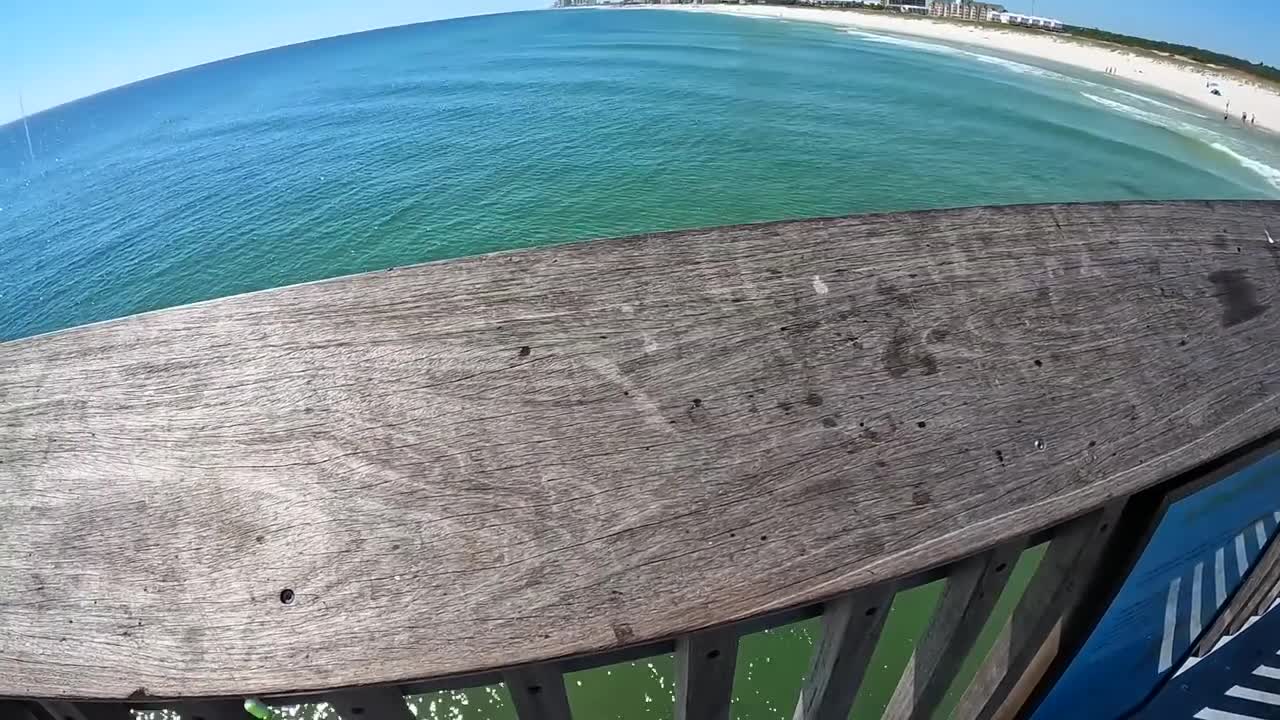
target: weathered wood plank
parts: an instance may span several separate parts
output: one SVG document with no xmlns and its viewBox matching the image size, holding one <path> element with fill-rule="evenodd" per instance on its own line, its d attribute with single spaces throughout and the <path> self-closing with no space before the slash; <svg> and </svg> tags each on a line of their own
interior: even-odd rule
<svg viewBox="0 0 1280 720">
<path fill-rule="evenodd" d="M 1035 573 L 991 649 L 951 715 L 951 720 L 989 720 L 995 716 L 1023 680 L 1051 632 L 1073 608 L 1097 567 L 1124 507 L 1122 500 L 1104 509 L 1070 522 L 1051 541 Z"/>
<path fill-rule="evenodd" d="M 989 618 L 1024 546 L 1021 542 L 1015 542 L 959 563 L 950 575 L 929 625 L 909 660 L 883 716 L 884 720 L 928 720 L 944 696 Z"/>
<path fill-rule="evenodd" d="M 794 720 L 846 720 L 856 699 L 869 662 L 874 652 L 895 594 L 895 585 L 884 584 L 845 595 L 827 604 L 822 617 L 823 633 L 814 649 L 810 667 L 793 715 Z"/>
<path fill-rule="evenodd" d="M 732 695 L 738 648 L 738 634 L 733 627 L 726 627 L 685 636 L 677 640 L 675 656 L 675 683 L 676 687 L 675 720 L 729 720 L 731 713 Z"/>
<path fill-rule="evenodd" d="M 571 720 L 571 712 L 562 674 L 553 664 L 542 664 L 522 667 L 504 673 L 504 683 L 511 697 L 519 720 Z"/>
<path fill-rule="evenodd" d="M 341 691 L 326 694 L 325 698 L 343 720 L 415 720 L 415 716 L 411 713 L 404 697 L 397 689 L 389 687 Z"/>
<path fill-rule="evenodd" d="M 114 699 L 283 694 L 469 673 L 646 643 L 813 602 L 959 559 L 1150 486 L 1272 429 L 1280 418 L 1273 359 L 1280 356 L 1280 250 L 1265 239 L 1280 223 L 1280 203 L 1234 202 L 1017 207 L 858 217 L 655 235 L 461 260 L 258 293 L 0 345 L 0 695 Z"/>
<path fill-rule="evenodd" d="M 1242 583 L 1230 599 L 1218 612 L 1198 643 L 1196 654 L 1202 656 L 1208 654 L 1225 635 L 1238 632 L 1249 618 L 1258 613 L 1267 600 L 1269 593 L 1280 580 L 1280 543 L 1273 540 L 1267 544 L 1263 553 L 1253 565 Z"/>
</svg>

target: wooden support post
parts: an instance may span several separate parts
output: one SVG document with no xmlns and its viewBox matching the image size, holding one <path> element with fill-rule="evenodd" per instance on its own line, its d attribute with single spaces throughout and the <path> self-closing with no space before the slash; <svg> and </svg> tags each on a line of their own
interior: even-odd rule
<svg viewBox="0 0 1280 720">
<path fill-rule="evenodd" d="M 335 710 L 342 720 L 414 720 L 414 716 L 410 711 L 404 697 L 399 690 L 393 687 L 340 691 L 326 694 L 325 699 Z"/>
<path fill-rule="evenodd" d="M 44 720 L 44 718 L 37 714 L 40 710 L 39 705 L 30 702 L 15 700 L 0 700 L 0 718 L 7 720 Z M 54 718 L 54 720 L 63 720 L 60 718 Z"/>
<path fill-rule="evenodd" d="M 930 624 L 910 660 L 884 714 L 884 720 L 928 720 L 942 699 L 993 610 L 1023 547 L 1023 543 L 1011 543 L 958 563 L 948 577 L 946 586 Z"/>
<path fill-rule="evenodd" d="M 1024 678 L 1052 632 L 1058 627 L 1063 616 L 1071 612 L 1087 579 L 1091 577 L 1122 513 L 1124 502 L 1117 502 L 1102 510 L 1072 521 L 1061 527 L 1050 542 L 1049 548 L 1013 612 L 971 683 L 962 696 L 952 716 L 952 720 L 989 720 L 995 716 L 1017 686 L 1027 686 Z"/>
<path fill-rule="evenodd" d="M 504 673 L 504 682 L 512 699 L 519 720 L 570 720 L 571 713 L 562 674 L 554 665 L 544 664 L 518 668 Z"/>
<path fill-rule="evenodd" d="M 729 720 L 739 636 L 734 628 L 730 627 L 683 636 L 678 640 L 675 657 L 676 665 L 676 697 L 675 720 Z"/>
<path fill-rule="evenodd" d="M 1262 554 L 1252 566 L 1247 576 L 1228 602 L 1223 606 L 1197 645 L 1196 654 L 1200 657 L 1210 653 L 1223 636 L 1239 632 L 1247 620 L 1263 607 L 1280 578 L 1280 542 L 1273 540 L 1267 544 Z"/>
<path fill-rule="evenodd" d="M 822 616 L 823 634 L 814 650 L 809 672 L 793 715 L 794 720 L 846 720 L 855 700 L 868 664 L 875 649 L 897 589 L 889 584 L 855 592 L 828 603 Z"/>
<path fill-rule="evenodd" d="M 57 720 L 132 720 L 132 715 L 127 705 L 119 703 L 75 703 L 63 701 L 44 700 L 36 702 L 43 710 Z"/>
<path fill-rule="evenodd" d="M 182 716 L 182 720 L 249 720 L 250 717 L 244 708 L 243 699 L 192 701 L 176 704 L 169 708 Z"/>
</svg>

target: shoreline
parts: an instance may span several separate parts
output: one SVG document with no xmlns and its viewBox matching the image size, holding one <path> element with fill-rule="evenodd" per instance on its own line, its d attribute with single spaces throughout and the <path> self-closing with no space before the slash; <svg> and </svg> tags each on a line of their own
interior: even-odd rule
<svg viewBox="0 0 1280 720">
<path fill-rule="evenodd" d="M 991 24 L 904 16 L 883 12 L 756 5 L 646 5 L 633 7 L 691 12 L 708 12 L 740 16 L 816 23 L 871 32 L 877 31 L 942 41 L 1002 52 L 1030 60 L 1045 61 L 1103 74 L 1107 67 L 1115 67 L 1114 77 L 1147 87 L 1210 111 L 1224 113 L 1228 104 L 1231 127 L 1242 128 L 1240 112 L 1257 113 L 1257 123 L 1247 127 L 1274 140 L 1280 133 L 1280 88 L 1245 79 L 1243 74 L 1185 60 L 1154 57 L 1146 51 L 1061 35 L 1025 30 L 1010 30 Z M 1222 97 L 1210 95 L 1208 84 L 1216 82 Z"/>
</svg>

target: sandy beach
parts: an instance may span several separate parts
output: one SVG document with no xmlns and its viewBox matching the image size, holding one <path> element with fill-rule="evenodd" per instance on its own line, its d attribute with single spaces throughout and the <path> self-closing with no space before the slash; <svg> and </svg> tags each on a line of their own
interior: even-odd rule
<svg viewBox="0 0 1280 720">
<path fill-rule="evenodd" d="M 663 5 L 648 7 L 691 12 L 710 12 L 828 24 L 870 31 L 880 31 L 990 49 L 1031 59 L 1040 59 L 1101 73 L 1112 67 L 1120 78 L 1151 87 L 1209 109 L 1225 114 L 1229 103 L 1229 122 L 1239 127 L 1242 111 L 1257 116 L 1256 128 L 1280 132 L 1280 90 L 1261 81 L 1253 82 L 1241 73 L 1174 58 L 1164 59 L 1147 52 L 1050 33 L 1003 29 L 991 24 L 936 20 L 918 17 L 906 17 L 888 12 L 850 11 L 768 6 L 700 5 Z M 1221 96 L 1211 95 L 1210 84 L 1215 82 Z"/>
</svg>

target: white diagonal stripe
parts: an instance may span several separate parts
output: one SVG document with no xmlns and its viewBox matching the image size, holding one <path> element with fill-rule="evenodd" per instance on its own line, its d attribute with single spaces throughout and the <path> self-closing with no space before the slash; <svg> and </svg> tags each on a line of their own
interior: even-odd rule
<svg viewBox="0 0 1280 720">
<path fill-rule="evenodd" d="M 1276 706 L 1280 706 L 1280 694 L 1261 691 L 1236 685 L 1225 693 L 1228 696 L 1265 704 Z"/>
<path fill-rule="evenodd" d="M 1259 520 L 1255 525 L 1255 534 L 1260 550 L 1266 546 L 1267 540 L 1267 536 L 1263 520 Z"/>
<path fill-rule="evenodd" d="M 1243 578 L 1246 576 L 1249 564 L 1247 558 L 1245 542 L 1243 534 L 1238 534 L 1235 539 L 1236 557 L 1239 577 Z"/>
<path fill-rule="evenodd" d="M 1190 609 L 1190 630 L 1189 635 L 1193 640 L 1200 635 L 1202 628 L 1201 614 L 1202 594 L 1203 562 L 1198 562 L 1194 568 Z"/>
<path fill-rule="evenodd" d="M 1270 667 L 1272 666 L 1261 665 L 1253 671 L 1253 674 L 1270 679 L 1280 680 L 1280 668 Z"/>
<path fill-rule="evenodd" d="M 1221 607 L 1226 600 L 1224 558 L 1224 548 L 1218 548 L 1215 555 L 1215 594 L 1216 602 L 1215 607 Z"/>
<path fill-rule="evenodd" d="M 1245 715 L 1208 708 L 1204 708 L 1193 717 L 1197 720 L 1263 720 L 1254 716 Z"/>
<path fill-rule="evenodd" d="M 1170 583 L 1166 605 L 1164 627 L 1160 654 L 1158 671 L 1163 672 L 1169 669 L 1173 663 L 1173 647 L 1176 631 L 1178 595 L 1180 591 L 1181 576 L 1174 578 Z"/>
</svg>

